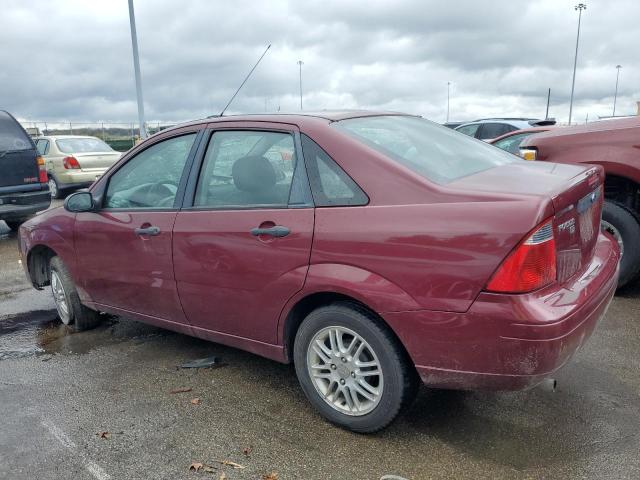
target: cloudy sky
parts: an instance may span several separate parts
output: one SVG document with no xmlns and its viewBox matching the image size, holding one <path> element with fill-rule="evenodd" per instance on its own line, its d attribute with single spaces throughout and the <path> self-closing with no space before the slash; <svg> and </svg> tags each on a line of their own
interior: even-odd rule
<svg viewBox="0 0 640 480">
<path fill-rule="evenodd" d="M 181 121 L 218 113 L 269 42 L 273 46 L 228 111 L 233 112 L 296 111 L 299 107 L 298 60 L 302 60 L 303 99 L 304 109 L 366 108 L 405 111 L 443 122 L 446 116 L 447 82 L 451 82 L 450 120 L 465 120 L 489 116 L 545 116 L 547 87 L 552 89 L 550 116 L 567 121 L 578 14 L 573 0 L 496 0 L 488 1 L 426 0 L 262 0 L 135 0 L 146 115 L 148 121 Z M 0 0 L 0 107 L 22 119 L 56 121 L 134 121 L 137 117 L 127 0 Z M 574 106 L 574 122 L 612 113 L 617 63 L 622 65 L 617 107 L 617 114 L 634 114 L 640 97 L 640 0 L 587 0 L 588 8 L 583 14 Z"/>
</svg>

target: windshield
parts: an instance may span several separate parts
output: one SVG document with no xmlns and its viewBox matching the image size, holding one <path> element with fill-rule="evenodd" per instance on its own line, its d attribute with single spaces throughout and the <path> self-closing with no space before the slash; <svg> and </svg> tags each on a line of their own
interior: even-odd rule
<svg viewBox="0 0 640 480">
<path fill-rule="evenodd" d="M 56 144 L 59 150 L 64 153 L 75 153 L 98 152 L 109 152 L 114 150 L 107 144 L 98 138 L 65 138 L 56 140 Z"/>
<path fill-rule="evenodd" d="M 331 124 L 340 130 L 435 183 L 445 184 L 457 179 L 497 166 L 520 161 L 517 157 L 460 133 L 418 117 L 400 116 L 380 116 L 349 119 Z"/>
<path fill-rule="evenodd" d="M 0 111 L 0 152 L 31 150 L 33 147 L 31 140 L 20 126 L 10 115 L 5 112 Z"/>
</svg>

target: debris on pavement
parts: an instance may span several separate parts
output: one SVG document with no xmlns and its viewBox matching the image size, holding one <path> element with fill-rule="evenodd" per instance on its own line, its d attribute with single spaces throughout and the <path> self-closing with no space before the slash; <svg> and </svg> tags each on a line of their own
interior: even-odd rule
<svg viewBox="0 0 640 480">
<path fill-rule="evenodd" d="M 199 472 L 200 471 L 210 473 L 214 472 L 217 468 L 201 462 L 193 462 L 189 467 L 189 471 Z"/>
<path fill-rule="evenodd" d="M 190 387 L 179 387 L 181 388 L 171 389 L 169 393 L 171 394 L 184 393 L 192 391 L 192 388 Z"/>
<path fill-rule="evenodd" d="M 227 365 L 224 363 L 222 363 L 218 357 L 212 356 L 213 357 L 208 357 L 200 359 L 193 360 L 182 364 L 179 368 L 218 368 Z"/>
<path fill-rule="evenodd" d="M 277 472 L 273 471 L 269 473 L 262 476 L 262 480 L 278 480 L 279 478 L 279 476 Z"/>
<path fill-rule="evenodd" d="M 102 432 L 98 432 L 96 435 L 103 439 L 109 439 L 111 436 L 110 432 L 106 431 L 100 431 Z"/>
<path fill-rule="evenodd" d="M 193 405 L 199 405 L 201 402 L 200 398 L 194 398 L 192 399 L 191 399 L 190 403 Z"/>
<path fill-rule="evenodd" d="M 217 462 L 225 466 L 229 466 L 233 468 L 234 469 L 243 469 L 246 467 L 234 462 L 227 460 L 222 460 Z"/>
<path fill-rule="evenodd" d="M 245 447 L 242 449 L 242 453 L 247 457 L 249 457 L 252 451 L 252 447 L 251 445 L 247 447 Z"/>
</svg>

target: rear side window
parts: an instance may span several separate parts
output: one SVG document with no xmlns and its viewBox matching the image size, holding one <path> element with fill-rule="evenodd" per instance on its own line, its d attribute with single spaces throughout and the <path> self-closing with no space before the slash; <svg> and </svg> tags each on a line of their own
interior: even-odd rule
<svg viewBox="0 0 640 480">
<path fill-rule="evenodd" d="M 33 144 L 30 138 L 14 118 L 5 112 L 0 111 L 0 152 L 19 151 L 28 150 L 33 148 Z"/>
<path fill-rule="evenodd" d="M 469 136 L 474 137 L 480 125 L 478 124 L 474 124 L 470 125 L 468 125 L 455 129 L 459 132 Z"/>
<path fill-rule="evenodd" d="M 332 126 L 424 177 L 436 183 L 445 184 L 460 178 L 498 166 L 520 161 L 517 157 L 439 125 L 418 117 L 388 115 L 384 116 L 356 118 L 334 122 Z"/>
<path fill-rule="evenodd" d="M 531 135 L 531 133 L 523 133 L 519 134 L 515 134 L 508 137 L 500 140 L 492 144 L 499 148 L 515 155 L 519 155 L 519 147 L 524 139 Z"/>
<path fill-rule="evenodd" d="M 478 138 L 485 139 L 491 139 L 496 138 L 512 131 L 516 130 L 516 128 L 510 125 L 498 123 L 486 123 L 482 125 L 480 133 Z"/>
<path fill-rule="evenodd" d="M 39 154 L 42 155 L 47 155 L 49 151 L 49 140 L 46 140 L 42 139 L 37 141 L 37 149 Z"/>
<path fill-rule="evenodd" d="M 305 135 L 302 135 L 302 146 L 313 195 L 316 206 L 350 206 L 367 205 L 368 197 L 360 188 L 318 144 Z"/>
</svg>

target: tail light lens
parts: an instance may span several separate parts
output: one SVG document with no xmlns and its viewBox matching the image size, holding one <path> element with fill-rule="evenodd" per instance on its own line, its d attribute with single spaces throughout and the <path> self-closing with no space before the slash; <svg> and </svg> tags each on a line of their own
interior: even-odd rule
<svg viewBox="0 0 640 480">
<path fill-rule="evenodd" d="M 63 164 L 65 169 L 79 169 L 81 168 L 79 163 L 77 159 L 76 158 L 72 156 L 68 156 L 63 159 Z"/>
<path fill-rule="evenodd" d="M 486 291 L 505 293 L 523 293 L 533 291 L 549 284 L 556 280 L 556 248 L 553 233 L 552 220 L 547 220 L 534 229 L 509 255 L 494 274 L 487 285 Z"/>
<path fill-rule="evenodd" d="M 47 183 L 48 181 L 48 177 L 46 168 L 45 163 L 45 161 L 42 156 L 37 156 L 36 160 L 37 160 L 38 169 L 39 177 L 39 183 Z"/>
</svg>

